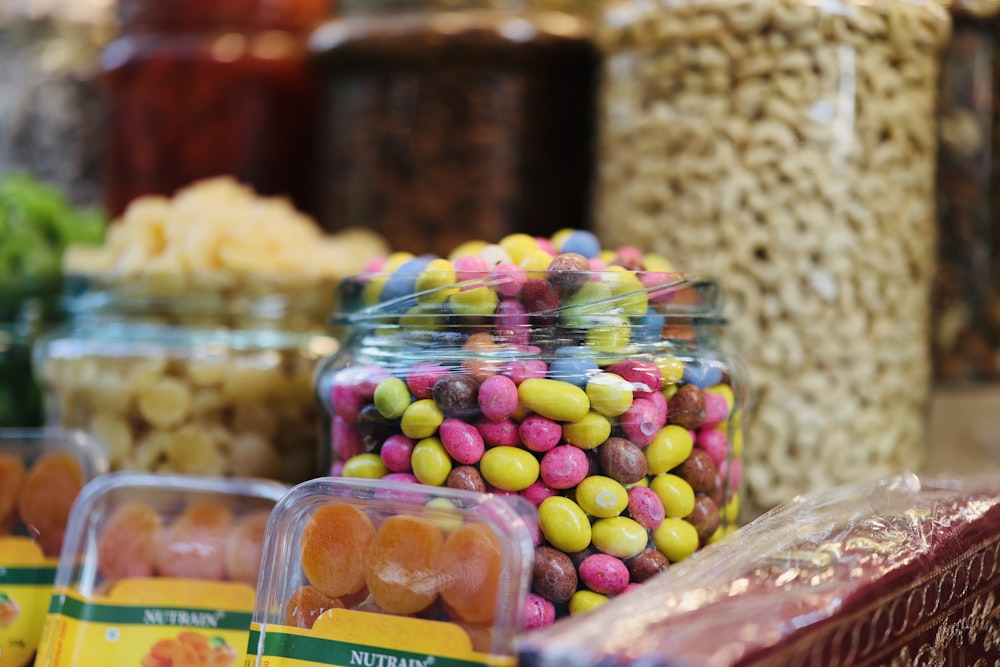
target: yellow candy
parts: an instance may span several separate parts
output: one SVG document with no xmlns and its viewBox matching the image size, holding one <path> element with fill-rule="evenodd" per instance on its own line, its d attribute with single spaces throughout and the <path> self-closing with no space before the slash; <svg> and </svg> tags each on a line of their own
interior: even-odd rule
<svg viewBox="0 0 1000 667">
<path fill-rule="evenodd" d="M 724 506 L 722 513 L 723 523 L 735 525 L 739 519 L 740 509 L 740 498 L 738 494 L 734 494 Z"/>
<path fill-rule="evenodd" d="M 425 508 L 424 515 L 446 533 L 452 532 L 463 526 L 464 522 L 460 507 L 456 502 L 448 498 L 433 498 L 425 503 Z"/>
<path fill-rule="evenodd" d="M 578 590 L 573 595 L 568 603 L 568 607 L 570 615 L 578 615 L 593 610 L 607 602 L 610 599 L 606 596 L 589 590 Z"/>
<path fill-rule="evenodd" d="M 577 487 L 575 494 L 576 501 L 583 510 L 591 516 L 599 518 L 608 518 L 617 516 L 627 508 L 629 499 L 626 489 L 617 481 L 609 477 L 597 475 L 585 478 Z"/>
<path fill-rule="evenodd" d="M 454 267 L 447 259 L 436 259 L 430 262 L 417 278 L 415 288 L 418 295 L 418 300 L 424 303 L 442 303 L 458 292 L 458 288 L 444 289 L 456 283 L 456 273 Z"/>
<path fill-rule="evenodd" d="M 585 450 L 594 449 L 606 441 L 611 433 L 611 425 L 608 418 L 596 412 L 588 412 L 583 418 L 577 421 L 564 424 L 562 430 L 564 440 L 573 445 Z"/>
<path fill-rule="evenodd" d="M 410 403 L 410 392 L 405 382 L 397 377 L 390 377 L 380 381 L 375 390 L 373 399 L 375 407 L 384 418 L 393 420 L 400 418 Z"/>
<path fill-rule="evenodd" d="M 628 270 L 621 266 L 613 265 L 608 268 L 608 273 L 603 279 L 609 286 L 613 295 L 621 298 L 614 300 L 615 308 L 621 309 L 622 313 L 629 316 L 636 316 L 645 315 L 648 310 L 648 296 L 645 291 L 645 287 L 633 271 Z"/>
<path fill-rule="evenodd" d="M 735 398 L 731 387 L 725 384 L 716 384 L 706 389 L 705 391 L 722 396 L 725 399 L 730 411 L 733 409 Z"/>
<path fill-rule="evenodd" d="M 634 557 L 643 551 L 648 543 L 648 536 L 645 528 L 637 522 L 627 517 L 617 516 L 615 517 L 598 519 L 592 526 L 592 543 L 601 552 L 624 559 Z"/>
<path fill-rule="evenodd" d="M 653 532 L 652 536 L 654 544 L 658 550 L 666 556 L 670 562 L 678 562 L 689 556 L 697 550 L 699 542 L 699 536 L 694 526 L 685 520 L 678 518 L 666 518 Z"/>
<path fill-rule="evenodd" d="M 607 249 L 602 250 L 598 256 L 599 260 L 607 264 L 611 264 L 617 258 L 617 254 L 615 250 Z"/>
<path fill-rule="evenodd" d="M 536 413 L 552 420 L 566 422 L 575 422 L 584 418 L 590 410 L 590 401 L 584 390 L 570 383 L 557 380 L 534 378 L 529 378 L 521 383 L 518 387 L 519 401 Z"/>
<path fill-rule="evenodd" d="M 362 301 L 365 306 L 373 306 L 378 304 L 380 295 L 383 288 L 388 279 L 388 276 L 378 276 L 371 279 L 364 287 L 362 291 Z"/>
<path fill-rule="evenodd" d="M 675 268 L 669 260 L 661 255 L 654 253 L 645 253 L 643 257 L 643 265 L 646 270 L 652 272 L 674 272 Z"/>
<path fill-rule="evenodd" d="M 542 533 L 547 541 L 555 548 L 568 553 L 581 551 L 590 545 L 592 534 L 590 522 L 585 512 L 575 503 L 570 499 L 560 496 L 553 496 L 543 500 L 538 509 L 539 522 Z"/>
<path fill-rule="evenodd" d="M 538 249 L 538 245 L 534 237 L 524 233 L 514 233 L 506 236 L 499 241 L 499 245 L 507 252 L 515 264 L 520 265 L 526 255 Z"/>
<path fill-rule="evenodd" d="M 663 385 L 675 385 L 683 379 L 684 362 L 674 357 L 665 357 L 655 361 L 661 372 Z"/>
<path fill-rule="evenodd" d="M 426 437 L 415 444 L 412 454 L 411 461 L 413 473 L 421 483 L 436 486 L 443 485 L 452 469 L 452 461 L 440 440 L 436 437 Z"/>
<path fill-rule="evenodd" d="M 495 311 L 498 301 L 498 297 L 492 288 L 484 286 L 457 292 L 452 294 L 449 301 L 453 312 L 458 315 L 490 315 Z"/>
<path fill-rule="evenodd" d="M 650 488 L 655 492 L 662 502 L 667 517 L 683 518 L 689 516 L 694 509 L 695 501 L 695 494 L 691 485 L 684 479 L 678 476 L 667 473 L 663 473 L 655 476 L 650 483 Z"/>
<path fill-rule="evenodd" d="M 449 253 L 448 260 L 453 263 L 460 258 L 468 256 L 477 256 L 484 247 L 488 245 L 485 241 L 477 240 L 463 242 Z"/>
<path fill-rule="evenodd" d="M 660 430 L 654 437 L 652 442 L 645 448 L 644 452 L 647 463 L 647 474 L 655 475 L 669 471 L 684 462 L 690 455 L 693 449 L 693 440 L 689 431 L 683 427 L 673 424 L 669 424 Z"/>
<path fill-rule="evenodd" d="M 518 264 L 529 273 L 540 272 L 547 270 L 552 261 L 552 256 L 539 248 L 526 251 Z"/>
<path fill-rule="evenodd" d="M 480 470 L 485 480 L 494 487 L 508 491 L 520 491 L 527 488 L 538 479 L 540 469 L 538 460 L 527 450 L 511 446 L 498 446 L 487 450 L 480 461 Z"/>
<path fill-rule="evenodd" d="M 373 453 L 362 453 L 352 457 L 345 462 L 341 474 L 345 477 L 380 479 L 389 473 L 384 463 L 378 455 Z"/>
<path fill-rule="evenodd" d="M 597 325 L 588 329 L 585 337 L 586 345 L 602 353 L 609 354 L 619 353 L 629 346 L 631 335 L 631 328 L 623 319 L 620 324 Z"/>
<path fill-rule="evenodd" d="M 632 404 L 633 400 L 632 384 L 617 374 L 602 372 L 591 378 L 587 383 L 585 390 L 589 398 L 592 408 L 599 413 L 606 416 L 617 416 L 625 413 Z"/>
<path fill-rule="evenodd" d="M 400 427 L 404 435 L 413 439 L 422 439 L 434 435 L 444 419 L 444 415 L 432 399 L 421 399 L 410 404 L 405 410 L 402 415 Z"/>
<path fill-rule="evenodd" d="M 415 257 L 416 256 L 409 252 L 400 251 L 390 254 L 386 259 L 382 271 L 391 273 L 397 270 L 405 262 Z"/>
</svg>

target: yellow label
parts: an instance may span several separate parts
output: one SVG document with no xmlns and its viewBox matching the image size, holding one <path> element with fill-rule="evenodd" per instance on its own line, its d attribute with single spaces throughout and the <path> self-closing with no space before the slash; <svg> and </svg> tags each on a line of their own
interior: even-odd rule
<svg viewBox="0 0 1000 667">
<path fill-rule="evenodd" d="M 302 667 L 306 665 L 334 665 L 344 667 L 479 667 L 486 666 L 511 667 L 517 663 L 514 657 L 482 653 L 474 650 L 469 635 L 459 626 L 446 622 L 343 609 L 326 610 L 316 621 L 311 630 L 278 625 L 261 626 L 255 622 L 251 627 L 247 667 L 255 665 L 252 654 L 260 646 L 260 667 Z"/>
<path fill-rule="evenodd" d="M 37 544 L 27 537 L 7 536 L 0 539 L 0 667 L 23 667 L 31 663 L 38 645 L 48 610 L 57 563 L 56 559 L 46 558 Z"/>
<path fill-rule="evenodd" d="M 36 665 L 58 667 L 98 664 L 126 665 L 141 667 L 234 667 L 244 662 L 254 596 L 254 590 L 245 584 L 163 578 L 123 580 L 111 589 L 109 595 L 85 597 L 71 591 L 56 590 L 40 644 Z"/>
</svg>

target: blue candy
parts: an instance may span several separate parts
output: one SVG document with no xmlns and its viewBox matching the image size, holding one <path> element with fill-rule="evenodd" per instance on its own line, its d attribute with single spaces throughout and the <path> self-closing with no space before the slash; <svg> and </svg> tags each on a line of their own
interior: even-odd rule
<svg viewBox="0 0 1000 667">
<path fill-rule="evenodd" d="M 583 388 L 592 377 L 601 371 L 593 358 L 586 356 L 559 356 L 550 363 L 547 375 L 549 379 L 564 381 Z M 580 348 L 562 348 L 556 352 L 561 355 L 565 351 L 572 350 L 579 353 Z"/>
<path fill-rule="evenodd" d="M 666 317 L 650 307 L 645 315 L 632 318 L 633 325 L 632 336 L 633 341 L 637 343 L 652 343 L 661 340 L 662 336 L 662 331 L 666 321 Z"/>
<path fill-rule="evenodd" d="M 416 282 L 420 274 L 436 256 L 430 255 L 423 255 L 408 260 L 402 264 L 398 268 L 383 286 L 378 300 L 382 303 L 414 294 L 416 287 Z"/>
<path fill-rule="evenodd" d="M 701 389 L 705 389 L 721 382 L 723 370 L 719 364 L 712 360 L 692 360 L 685 364 L 683 375 L 683 382 L 695 385 Z"/>
<path fill-rule="evenodd" d="M 591 232 L 584 230 L 575 230 L 569 234 L 559 250 L 563 253 L 576 253 L 590 259 L 598 257 L 601 252 L 601 244 L 597 237 Z"/>
</svg>

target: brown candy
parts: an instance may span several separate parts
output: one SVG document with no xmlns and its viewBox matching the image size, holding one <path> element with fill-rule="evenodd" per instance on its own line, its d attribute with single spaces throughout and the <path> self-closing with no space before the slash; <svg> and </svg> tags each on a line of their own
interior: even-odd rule
<svg viewBox="0 0 1000 667">
<path fill-rule="evenodd" d="M 686 384 L 680 387 L 668 403 L 668 423 L 675 424 L 687 429 L 694 429 L 701 425 L 705 418 L 706 403 L 703 391 L 693 384 Z"/>
<path fill-rule="evenodd" d="M 630 575 L 630 580 L 635 583 L 641 583 L 655 575 L 666 570 L 669 566 L 669 562 L 666 556 L 656 549 L 649 548 L 626 562 Z"/>
<path fill-rule="evenodd" d="M 477 399 L 479 383 L 471 376 L 460 373 L 452 373 L 438 379 L 432 389 L 433 400 L 445 415 L 451 417 L 462 417 L 479 412 Z"/>
<path fill-rule="evenodd" d="M 672 473 L 682 478 L 688 482 L 696 493 L 710 494 L 717 488 L 717 477 L 719 472 L 710 456 L 703 450 L 695 448 L 684 462 L 671 471 Z"/>
<path fill-rule="evenodd" d="M 540 546 L 535 549 L 535 556 L 532 577 L 532 587 L 535 593 L 555 603 L 568 601 L 576 591 L 578 583 L 577 573 L 571 558 L 564 553 L 548 546 Z"/>
<path fill-rule="evenodd" d="M 475 467 L 466 465 L 454 467 L 449 474 L 446 481 L 446 486 L 450 488 L 460 489 L 477 492 L 485 492 L 485 484 L 481 475 Z"/>
<path fill-rule="evenodd" d="M 619 437 L 611 437 L 598 448 L 598 459 L 603 474 L 623 484 L 631 484 L 640 480 L 645 476 L 647 469 L 647 462 L 642 449 L 627 439 Z"/>
<path fill-rule="evenodd" d="M 721 524 L 721 516 L 717 505 L 708 495 L 696 495 L 694 508 L 686 520 L 694 526 L 698 533 L 699 537 L 702 541 L 706 541 L 714 534 Z"/>
<path fill-rule="evenodd" d="M 588 259 L 578 253 L 563 253 L 554 257 L 548 268 L 548 280 L 553 285 L 560 296 L 564 298 L 578 290 L 589 278 L 590 264 Z"/>
</svg>

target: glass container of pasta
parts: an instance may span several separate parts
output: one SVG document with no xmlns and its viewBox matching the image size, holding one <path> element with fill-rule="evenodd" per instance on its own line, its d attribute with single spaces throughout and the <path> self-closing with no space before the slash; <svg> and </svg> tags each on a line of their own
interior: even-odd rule
<svg viewBox="0 0 1000 667">
<path fill-rule="evenodd" d="M 323 334 L 323 307 L 329 299 L 327 290 L 262 279 L 253 283 L 201 276 L 189 279 L 150 278 L 127 282 L 69 277 L 66 289 L 70 323 L 41 338 L 35 346 L 36 372 L 45 389 L 47 418 L 50 424 L 86 429 L 106 441 L 112 470 L 162 471 L 194 474 L 268 478 L 290 483 L 312 478 L 318 473 L 317 416 L 311 388 L 314 364 L 336 349 L 336 340 Z"/>
</svg>

